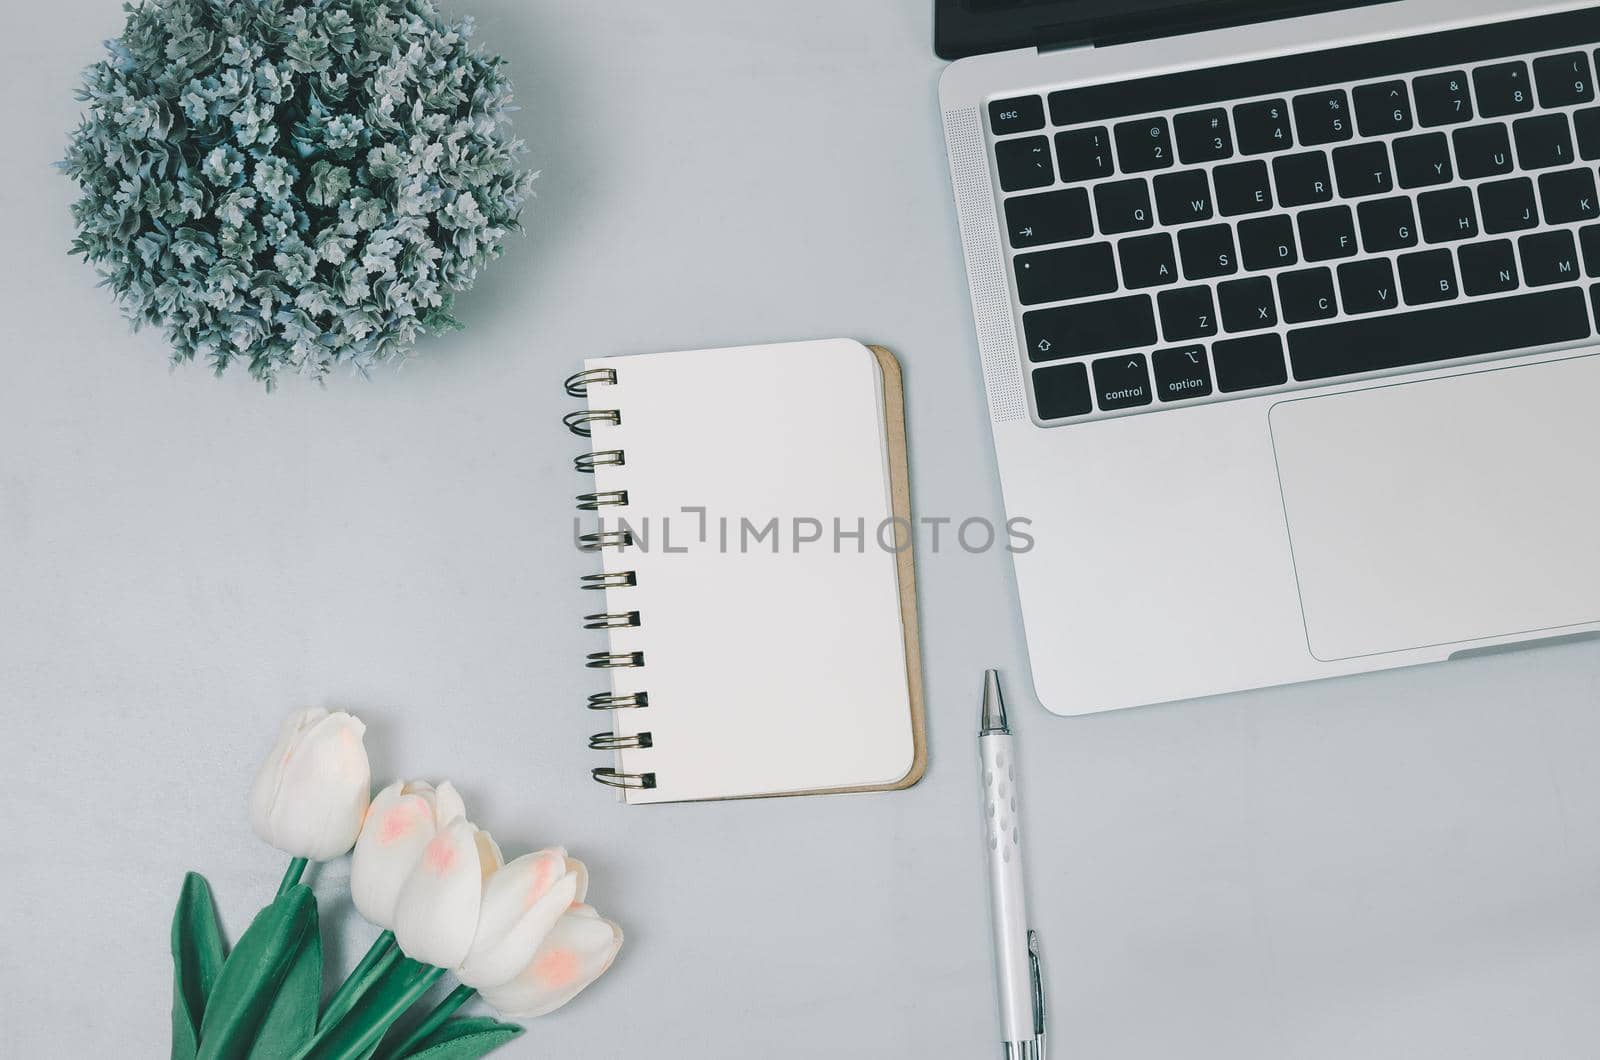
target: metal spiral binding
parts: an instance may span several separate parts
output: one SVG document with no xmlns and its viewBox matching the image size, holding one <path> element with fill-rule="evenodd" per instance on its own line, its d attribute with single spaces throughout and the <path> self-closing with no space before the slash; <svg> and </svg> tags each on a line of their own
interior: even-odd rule
<svg viewBox="0 0 1600 1060">
<path fill-rule="evenodd" d="M 580 454 L 574 458 L 574 465 L 576 470 L 583 473 L 593 474 L 598 466 L 623 466 L 625 462 L 625 453 L 621 450 L 601 450 Z"/>
<path fill-rule="evenodd" d="M 620 613 L 597 613 L 584 616 L 584 629 L 604 629 L 637 628 L 640 624 L 640 613 L 635 611 Z"/>
<path fill-rule="evenodd" d="M 607 531 L 599 531 L 578 535 L 579 547 L 584 552 L 599 552 L 608 547 L 621 549 L 632 545 L 634 541 L 631 531 L 624 529 Z"/>
<path fill-rule="evenodd" d="M 600 783 L 616 788 L 642 790 L 648 790 L 656 787 L 656 776 L 655 772 L 633 773 L 626 773 L 610 768 L 596 768 L 591 771 L 593 779 Z"/>
<path fill-rule="evenodd" d="M 640 709 L 648 707 L 648 692 L 637 692 L 628 694 L 597 693 L 589 695 L 587 708 L 594 711 L 609 711 L 623 709 Z"/>
<path fill-rule="evenodd" d="M 612 588 L 628 588 L 637 586 L 637 578 L 634 571 L 623 571 L 598 574 L 583 575 L 580 580 L 582 589 L 589 590 L 604 590 Z"/>
<path fill-rule="evenodd" d="M 589 370 L 577 373 L 567 378 L 564 383 L 565 390 L 568 395 L 574 397 L 585 397 L 588 391 L 588 387 L 593 384 L 615 384 L 617 380 L 617 372 L 613 369 L 606 368 Z"/>
<path fill-rule="evenodd" d="M 644 654 L 641 650 L 632 652 L 600 652 L 588 653 L 586 667 L 601 669 L 640 668 L 644 666 Z"/>
<path fill-rule="evenodd" d="M 606 732 L 597 733 L 590 736 L 589 747 L 596 750 L 649 749 L 654 745 L 652 732 L 646 731 L 631 735 L 622 735 Z"/>
<path fill-rule="evenodd" d="M 563 418 L 564 423 L 572 433 L 582 437 L 592 437 L 591 423 L 606 422 L 614 426 L 621 425 L 620 410 L 585 410 L 566 414 Z"/>
<path fill-rule="evenodd" d="M 642 750 L 653 747 L 653 734 L 647 731 L 631 735 L 602 732 L 590 736 L 589 748 L 603 751 Z M 628 773 L 612 768 L 593 769 L 593 780 L 616 788 L 646 790 L 656 787 L 655 772 Z M 579 372 L 564 380 L 564 388 L 569 397 L 584 398 L 592 386 L 617 384 L 619 375 L 615 369 L 601 368 Z M 638 691 L 629 693 L 603 692 L 590 695 L 587 704 L 589 710 L 604 711 L 647 708 L 648 692 Z M 591 409 L 568 414 L 563 421 L 570 431 L 582 437 L 592 437 L 593 423 L 621 424 L 621 410 Z M 579 547 L 586 552 L 599 552 L 608 548 L 622 549 L 634 544 L 633 534 L 626 529 L 598 530 L 578 536 Z M 628 506 L 630 496 L 625 488 L 579 494 L 575 501 L 579 511 L 597 511 Z M 641 668 L 646 664 L 643 651 L 617 652 L 590 652 L 585 665 L 593 669 Z M 639 628 L 642 620 L 638 611 L 592 613 L 584 617 L 584 629 L 604 630 Z M 619 448 L 582 453 L 573 460 L 576 472 L 594 474 L 599 467 L 620 467 L 626 464 L 625 452 Z M 638 584 L 635 571 L 623 571 L 584 575 L 581 587 L 586 590 L 628 589 Z"/>
<path fill-rule="evenodd" d="M 576 497 L 577 509 L 581 511 L 596 511 L 606 507 L 622 507 L 628 504 L 628 493 L 625 489 L 581 494 Z"/>
</svg>

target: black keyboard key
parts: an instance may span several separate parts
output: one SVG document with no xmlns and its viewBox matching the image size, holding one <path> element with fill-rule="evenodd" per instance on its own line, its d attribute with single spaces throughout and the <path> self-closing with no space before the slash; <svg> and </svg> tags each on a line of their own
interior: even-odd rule
<svg viewBox="0 0 1600 1060">
<path fill-rule="evenodd" d="M 1575 158 L 1568 120 L 1564 114 L 1550 114 L 1521 119 L 1514 123 L 1514 129 L 1519 167 L 1525 170 L 1546 168 L 1571 164 Z"/>
<path fill-rule="evenodd" d="M 1468 121 L 1475 116 L 1466 74 L 1461 70 L 1448 73 L 1419 77 L 1413 83 L 1419 121 L 1423 127 L 1432 127 Z"/>
<path fill-rule="evenodd" d="M 1363 136 L 1372 137 L 1408 131 L 1414 126 L 1409 92 L 1404 81 L 1397 80 L 1358 87 L 1353 92 L 1356 114 L 1360 131 Z"/>
<path fill-rule="evenodd" d="M 1343 89 L 1333 89 L 1297 96 L 1293 101 L 1295 124 L 1301 144 L 1311 146 L 1344 141 L 1353 136 L 1348 99 Z"/>
<path fill-rule="evenodd" d="M 1332 197 L 1332 183 L 1327 156 L 1323 151 L 1280 156 L 1272 161 L 1279 205 L 1288 208 L 1330 201 Z"/>
<path fill-rule="evenodd" d="M 1099 179 L 1110 176 L 1115 172 L 1109 134 L 1103 126 L 1059 132 L 1055 137 L 1055 146 L 1062 179 L 1065 183 L 1075 183 Z"/>
<path fill-rule="evenodd" d="M 1164 174 L 1154 178 L 1154 189 L 1159 218 L 1164 225 L 1177 226 L 1208 220 L 1213 216 L 1214 210 L 1208 179 L 1204 170 L 1195 169 L 1169 174 Z"/>
<path fill-rule="evenodd" d="M 1415 218 L 1411 201 L 1408 197 L 1401 197 L 1365 202 L 1358 206 L 1358 215 L 1363 244 L 1368 253 L 1377 253 L 1415 246 L 1418 240 Z"/>
<path fill-rule="evenodd" d="M 1087 192 L 1079 187 L 1006 199 L 1004 205 L 1008 234 L 1012 248 L 1019 248 L 1078 240 L 1093 235 L 1093 223 Z"/>
<path fill-rule="evenodd" d="M 1529 287 L 1539 287 L 1576 280 L 1582 276 L 1576 245 L 1571 233 L 1567 231 L 1552 231 L 1525 236 L 1517 241 L 1525 280 Z"/>
<path fill-rule="evenodd" d="M 1113 292 L 1117 289 L 1117 276 L 1111 247 L 1104 243 L 1092 243 L 1016 256 L 1014 263 L 1019 301 L 1025 305 L 1080 298 Z"/>
<path fill-rule="evenodd" d="M 1503 293 L 1516 289 L 1519 283 L 1514 246 L 1510 240 L 1495 240 L 1487 242 L 1465 245 L 1459 249 L 1462 287 L 1467 295 L 1474 296 Z"/>
<path fill-rule="evenodd" d="M 1278 321 L 1271 280 L 1265 277 L 1253 277 L 1220 283 L 1218 287 L 1218 299 L 1223 327 L 1227 332 L 1240 332 L 1258 330 L 1276 326 Z"/>
<path fill-rule="evenodd" d="M 1595 220 L 1600 215 L 1594 171 L 1588 167 L 1542 174 L 1539 179 L 1539 197 L 1542 203 L 1546 222 L 1551 225 L 1562 225 Z"/>
<path fill-rule="evenodd" d="M 1130 290 L 1163 285 L 1176 282 L 1178 273 L 1171 237 L 1165 233 L 1156 233 L 1151 235 L 1132 237 L 1122 240 L 1118 246 L 1118 255 L 1121 263 L 1124 286 Z"/>
<path fill-rule="evenodd" d="M 1580 244 L 1585 266 L 1586 275 L 1591 279 L 1600 277 L 1600 225 L 1592 225 L 1580 229 L 1579 234 Z"/>
<path fill-rule="evenodd" d="M 1161 292 L 1158 298 L 1162 332 L 1167 341 L 1181 341 L 1215 335 L 1218 329 L 1216 314 L 1210 288 L 1202 286 Z"/>
<path fill-rule="evenodd" d="M 1450 251 L 1444 249 L 1403 255 L 1398 260 L 1402 291 L 1408 305 L 1423 305 L 1453 300 L 1459 295 L 1453 256 Z"/>
<path fill-rule="evenodd" d="M 1042 368 L 1034 371 L 1032 376 L 1037 413 L 1041 420 L 1053 420 L 1085 415 L 1094 410 L 1087 367 L 1080 362 Z"/>
<path fill-rule="evenodd" d="M 1122 173 L 1135 173 L 1168 168 L 1174 163 L 1169 126 L 1165 118 L 1149 118 L 1115 125 L 1114 131 L 1118 159 Z"/>
<path fill-rule="evenodd" d="M 991 101 L 989 107 L 991 129 L 996 136 L 1039 130 L 1045 127 L 1045 116 L 1042 98 L 1036 95 Z"/>
<path fill-rule="evenodd" d="M 1181 230 L 1177 236 L 1183 264 L 1184 278 L 1191 280 L 1198 280 L 1235 273 L 1238 269 L 1237 259 L 1231 226 L 1223 224 Z"/>
<path fill-rule="evenodd" d="M 1145 229 L 1154 226 L 1148 184 L 1142 177 L 1128 180 L 1097 185 L 1094 190 L 1094 199 L 1101 233 L 1109 235 Z"/>
<path fill-rule="evenodd" d="M 1289 352 L 1296 380 L 1307 381 L 1581 340 L 1591 335 L 1584 291 L 1574 287 L 1487 301 L 1466 300 L 1449 305 L 1289 331 Z"/>
<path fill-rule="evenodd" d="M 1143 354 L 1125 354 L 1093 362 L 1093 379 L 1100 408 L 1105 412 L 1148 405 L 1153 401 L 1148 368 Z"/>
<path fill-rule="evenodd" d="M 1577 141 L 1577 148 L 1581 159 L 1588 161 L 1600 159 L 1600 108 L 1591 108 L 1574 112 L 1573 119 Z"/>
<path fill-rule="evenodd" d="M 1162 402 L 1185 400 L 1208 396 L 1212 393 L 1212 382 L 1205 347 L 1197 345 L 1156 351 L 1152 358 L 1155 377 L 1155 391 Z"/>
<path fill-rule="evenodd" d="M 1534 63 L 1534 74 L 1538 89 L 1540 106 L 1551 109 L 1592 102 L 1595 97 L 1588 56 L 1581 51 L 1537 59 Z"/>
<path fill-rule="evenodd" d="M 1514 61 L 1478 68 L 1473 75 L 1480 115 L 1489 118 L 1524 113 L 1532 109 L 1534 104 L 1527 64 L 1521 61 Z"/>
<path fill-rule="evenodd" d="M 1353 214 L 1348 206 L 1341 205 L 1301 213 L 1298 217 L 1301 247 L 1305 260 L 1309 262 L 1321 261 L 1354 256 L 1358 250 Z"/>
<path fill-rule="evenodd" d="M 1339 302 L 1349 314 L 1384 311 L 1400 305 L 1400 297 L 1395 289 L 1395 275 L 1388 258 L 1374 258 L 1369 261 L 1352 261 L 1339 267 Z"/>
<path fill-rule="evenodd" d="M 1213 170 L 1218 208 L 1224 217 L 1265 211 L 1273 207 L 1268 167 L 1264 161 L 1249 161 L 1220 166 Z"/>
<path fill-rule="evenodd" d="M 1231 129 L 1226 110 L 1221 107 L 1177 115 L 1173 121 L 1179 157 L 1184 164 L 1193 164 L 1222 160 L 1233 156 L 1233 143 Z"/>
<path fill-rule="evenodd" d="M 1417 200 L 1422 236 L 1427 243 L 1434 244 L 1476 238 L 1479 233 L 1474 201 L 1471 189 L 1466 187 L 1455 187 L 1421 194 Z"/>
<path fill-rule="evenodd" d="M 997 166 L 1002 189 L 1007 192 L 1031 189 L 1051 185 L 1055 179 L 1047 139 L 1041 135 L 1000 141 L 995 146 Z"/>
<path fill-rule="evenodd" d="M 1152 346 L 1157 341 L 1151 296 L 1145 294 L 1030 311 L 1023 315 L 1025 338 L 1030 359 L 1040 361 L 1105 353 L 1119 350 Z"/>
<path fill-rule="evenodd" d="M 1333 162 L 1341 197 L 1356 198 L 1372 195 L 1387 194 L 1393 190 L 1394 184 L 1386 146 L 1381 142 L 1370 142 L 1334 149 Z"/>
<path fill-rule="evenodd" d="M 1255 155 L 1289 149 L 1295 145 L 1289 118 L 1289 108 L 1283 99 L 1237 105 L 1233 108 L 1238 148 L 1243 155 Z"/>
<path fill-rule="evenodd" d="M 1218 341 L 1213 346 L 1217 386 L 1223 394 L 1279 385 L 1288 382 L 1281 339 L 1276 333 Z"/>
<path fill-rule="evenodd" d="M 1253 218 L 1240 221 L 1238 225 L 1238 241 L 1244 267 L 1248 272 L 1291 266 L 1298 263 L 1292 220 L 1288 215 L 1276 215 L 1263 218 Z"/>
<path fill-rule="evenodd" d="M 1509 180 L 1483 184 L 1479 188 L 1482 223 L 1486 233 L 1495 234 L 1536 227 L 1538 222 L 1533 183 L 1530 178 L 1522 177 Z"/>
<path fill-rule="evenodd" d="M 1504 175 L 1512 171 L 1512 158 L 1509 132 L 1505 124 L 1496 124 L 1456 129 L 1453 135 L 1458 170 L 1463 179 L 1471 180 Z"/>
<path fill-rule="evenodd" d="M 1282 274 L 1278 278 L 1279 294 L 1285 323 L 1294 324 L 1331 318 L 1338 313 L 1332 272 L 1327 266 Z"/>
<path fill-rule="evenodd" d="M 1399 303 L 1391 265 L 1387 259 L 1380 258 L 1346 263 L 1338 267 L 1340 299 L 1346 313 L 1354 315 L 1395 309 Z"/>
<path fill-rule="evenodd" d="M 1449 141 L 1444 133 L 1428 133 L 1394 140 L 1395 164 L 1400 186 L 1407 189 L 1449 183 L 1453 178 Z"/>
</svg>

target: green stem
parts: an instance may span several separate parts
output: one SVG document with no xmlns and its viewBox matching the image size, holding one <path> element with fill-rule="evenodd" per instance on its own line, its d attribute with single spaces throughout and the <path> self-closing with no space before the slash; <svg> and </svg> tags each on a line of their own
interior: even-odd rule
<svg viewBox="0 0 1600 1060">
<path fill-rule="evenodd" d="M 367 1056 L 376 1048 L 387 1031 L 445 972 L 443 968 L 425 965 L 407 958 L 402 958 L 392 964 L 382 977 L 382 985 L 370 992 L 340 1021 L 319 1029 L 313 1039 L 295 1053 L 293 1060 L 356 1060 Z"/>
<path fill-rule="evenodd" d="M 328 1002 L 319 1021 L 319 1027 L 325 1028 L 335 1023 L 344 1016 L 400 955 L 392 931 L 385 930 L 377 938 L 356 967 L 338 988 Z"/>
<path fill-rule="evenodd" d="M 278 888 L 277 896 L 281 897 L 300 882 L 308 863 L 308 858 L 293 858 Z"/>
<path fill-rule="evenodd" d="M 463 1005 L 477 994 L 476 989 L 460 984 L 442 1001 L 397 1046 L 382 1049 L 372 1060 L 400 1060 L 442 1025 Z"/>
</svg>

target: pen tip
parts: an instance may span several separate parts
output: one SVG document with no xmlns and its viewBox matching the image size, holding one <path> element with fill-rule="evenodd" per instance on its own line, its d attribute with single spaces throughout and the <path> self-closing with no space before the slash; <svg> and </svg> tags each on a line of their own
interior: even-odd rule
<svg viewBox="0 0 1600 1060">
<path fill-rule="evenodd" d="M 999 733 L 1008 733 L 1009 729 L 998 671 L 991 669 L 985 671 L 982 704 L 980 734 Z"/>
</svg>

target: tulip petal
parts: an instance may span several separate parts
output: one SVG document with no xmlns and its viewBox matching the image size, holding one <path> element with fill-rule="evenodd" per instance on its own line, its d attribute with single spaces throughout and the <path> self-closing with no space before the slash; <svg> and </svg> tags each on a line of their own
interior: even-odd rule
<svg viewBox="0 0 1600 1060">
<path fill-rule="evenodd" d="M 290 854 L 320 861 L 338 857 L 350 850 L 358 836 L 370 799 L 370 766 L 363 742 L 364 724 L 345 712 L 334 712 L 315 721 L 301 733 L 298 742 L 290 749 L 270 816 L 271 843 Z"/>
<path fill-rule="evenodd" d="M 500 986 L 481 990 L 484 1000 L 507 1018 L 530 1018 L 547 1014 L 568 1002 L 609 968 L 623 941 L 621 930 L 587 906 L 577 906 L 561 917 L 529 964 L 516 978 Z"/>
<path fill-rule="evenodd" d="M 484 882 L 505 864 L 502 852 L 498 844 L 486 830 L 479 830 L 476 837 L 480 865 Z"/>
<path fill-rule="evenodd" d="M 353 902 L 363 917 L 380 928 L 393 930 L 395 910 L 401 888 L 428 844 L 438 832 L 429 788 L 425 794 L 415 788 L 427 786 L 395 782 L 379 793 L 370 806 L 352 857 L 350 883 Z"/>
<path fill-rule="evenodd" d="M 573 902 L 579 882 L 579 875 L 567 872 L 567 858 L 562 850 L 546 850 L 519 857 L 491 876 L 485 886 L 483 904 L 473 945 L 457 974 L 463 983 L 479 989 L 501 985 L 514 978 L 532 959 L 540 944 Z"/>
<path fill-rule="evenodd" d="M 271 813 L 280 791 L 284 773 L 293 751 L 304 732 L 327 715 L 327 710 L 320 708 L 308 708 L 290 715 L 282 724 L 272 750 L 264 761 L 253 783 L 249 798 L 249 816 L 253 830 L 266 842 L 275 844 L 271 826 Z"/>
<path fill-rule="evenodd" d="M 566 861 L 567 871 L 575 875 L 578 881 L 572 903 L 580 905 L 585 902 L 589 880 L 588 871 L 584 863 L 576 859 L 568 857 Z"/>
<path fill-rule="evenodd" d="M 463 818 L 458 818 L 426 844 L 420 858 L 402 886 L 396 906 L 394 930 L 398 944 L 409 958 L 446 968 L 456 968 L 467 956 L 475 933 L 483 890 L 483 870 L 479 852 L 478 829 Z"/>
<path fill-rule="evenodd" d="M 456 818 L 466 816 L 466 810 L 462 797 L 451 782 L 445 781 L 432 791 L 435 816 L 440 827 L 447 825 Z"/>
</svg>

